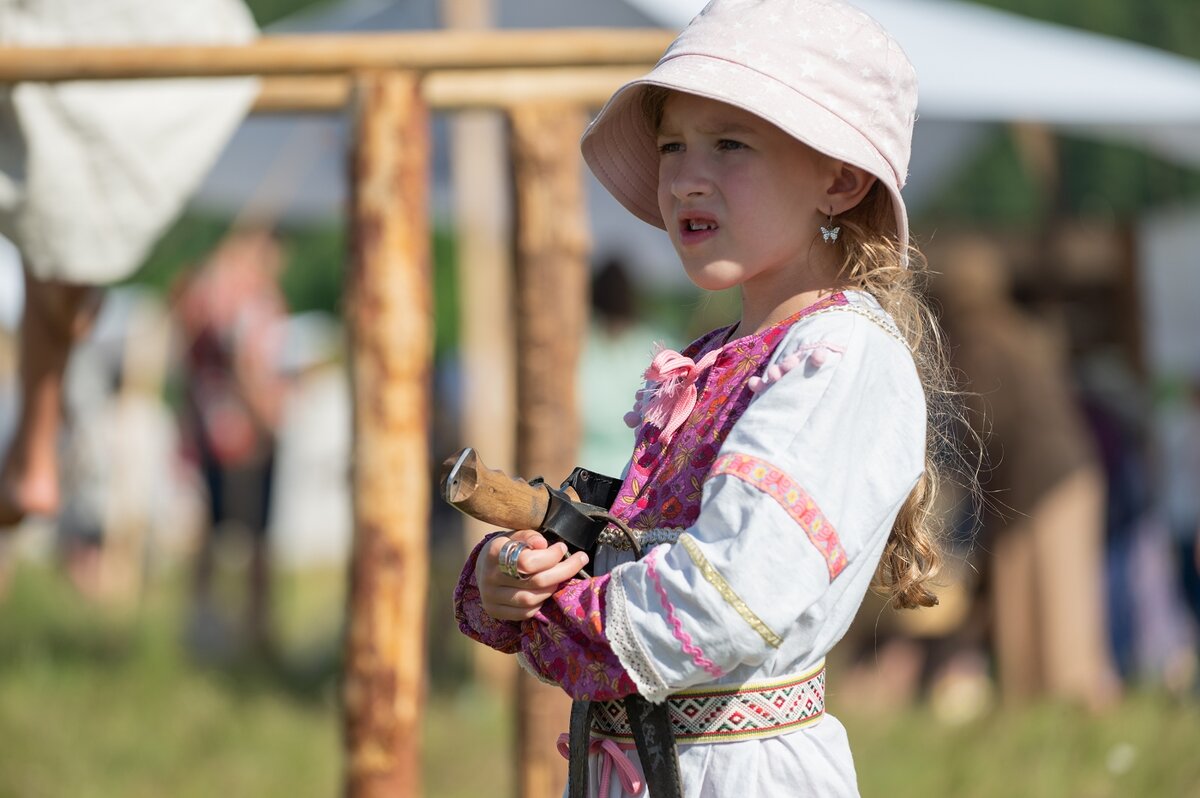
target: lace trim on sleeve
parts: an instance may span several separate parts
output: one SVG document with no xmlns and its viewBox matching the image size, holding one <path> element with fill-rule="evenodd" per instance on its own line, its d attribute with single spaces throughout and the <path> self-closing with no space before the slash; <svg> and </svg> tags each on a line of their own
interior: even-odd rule
<svg viewBox="0 0 1200 798">
<path fill-rule="evenodd" d="M 611 572 L 606 604 L 608 616 L 605 632 L 613 651 L 643 697 L 654 703 L 662 703 L 672 691 L 656 670 L 635 635 L 627 613 L 627 598 L 623 585 L 623 574 L 627 567 L 619 566 Z"/>
</svg>

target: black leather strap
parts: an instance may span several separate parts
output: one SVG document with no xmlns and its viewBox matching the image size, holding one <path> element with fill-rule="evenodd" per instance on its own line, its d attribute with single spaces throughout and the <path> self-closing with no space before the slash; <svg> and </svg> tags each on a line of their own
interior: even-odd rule
<svg viewBox="0 0 1200 798">
<path fill-rule="evenodd" d="M 649 798 L 682 798 L 682 786 L 677 749 L 666 703 L 653 704 L 637 693 L 624 698 L 624 702 L 648 789 Z"/>
<path fill-rule="evenodd" d="M 588 782 L 588 762 L 590 742 L 591 712 L 591 702 L 577 700 L 572 702 L 569 729 L 568 798 L 587 798 Z"/>
</svg>

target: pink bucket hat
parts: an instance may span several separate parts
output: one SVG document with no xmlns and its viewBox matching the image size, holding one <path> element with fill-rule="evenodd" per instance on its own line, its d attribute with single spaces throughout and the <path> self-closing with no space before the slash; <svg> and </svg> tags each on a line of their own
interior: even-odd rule
<svg viewBox="0 0 1200 798">
<path fill-rule="evenodd" d="M 754 114 L 822 153 L 867 170 L 889 189 L 895 214 L 896 234 L 903 248 L 908 242 L 907 214 L 900 191 L 906 181 L 916 103 L 915 70 L 898 44 L 876 21 L 858 9 L 837 0 L 713 0 L 686 27 L 649 74 L 619 89 L 587 128 L 581 140 L 582 155 L 600 182 L 635 216 L 665 230 L 657 202 L 658 156 L 655 131 L 645 116 L 639 100 L 646 86 L 660 86 L 727 103 Z"/>
</svg>

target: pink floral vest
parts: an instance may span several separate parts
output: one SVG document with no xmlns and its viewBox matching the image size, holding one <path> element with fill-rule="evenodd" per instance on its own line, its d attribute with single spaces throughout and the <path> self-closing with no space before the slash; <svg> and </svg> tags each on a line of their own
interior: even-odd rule
<svg viewBox="0 0 1200 798">
<path fill-rule="evenodd" d="M 751 378 L 762 373 L 773 352 L 793 323 L 817 311 L 849 303 L 840 292 L 815 303 L 762 332 L 724 343 L 731 327 L 720 328 L 704 335 L 688 346 L 681 354 L 697 362 L 714 350 L 720 350 L 714 361 L 694 378 L 697 396 L 694 408 L 665 447 L 661 444 L 662 427 L 643 421 L 638 427 L 632 462 L 611 511 L 636 530 L 687 528 L 697 520 L 703 484 L 724 440 L 754 396 L 747 383 Z"/>
</svg>

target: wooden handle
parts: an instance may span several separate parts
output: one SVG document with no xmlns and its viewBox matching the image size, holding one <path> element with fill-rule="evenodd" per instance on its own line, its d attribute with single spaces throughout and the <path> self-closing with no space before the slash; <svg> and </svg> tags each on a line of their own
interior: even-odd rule
<svg viewBox="0 0 1200 798">
<path fill-rule="evenodd" d="M 475 450 L 469 447 L 453 455 L 443 463 L 441 475 L 442 497 L 451 505 L 470 516 L 502 529 L 539 529 L 545 519 L 549 503 L 549 490 L 543 485 L 531 485 L 523 480 L 512 478 L 502 471 L 489 469 L 483 464 Z"/>
</svg>

